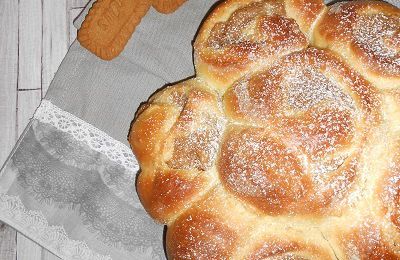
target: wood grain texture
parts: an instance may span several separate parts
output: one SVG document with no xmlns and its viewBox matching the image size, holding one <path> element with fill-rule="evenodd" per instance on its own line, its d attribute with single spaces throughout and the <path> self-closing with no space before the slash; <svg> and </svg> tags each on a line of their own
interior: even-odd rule
<svg viewBox="0 0 400 260">
<path fill-rule="evenodd" d="M 41 0 L 26 0 L 22 1 L 19 1 L 19 28 L 18 32 L 19 42 L 18 48 L 19 52 L 19 58 L 18 65 L 19 63 L 18 82 L 18 89 L 37 89 L 41 88 L 41 61 L 42 39 L 42 11 Z"/>
<path fill-rule="evenodd" d="M 67 7 L 69 19 L 69 28 L 68 30 L 69 34 L 69 38 L 70 46 L 75 40 L 77 36 L 77 31 L 73 23 L 74 23 L 75 20 L 83 10 L 86 5 L 88 4 L 88 0 L 69 0 L 67 3 Z"/>
<path fill-rule="evenodd" d="M 68 9 L 75 8 L 83 8 L 88 4 L 89 0 L 69 0 L 68 2 L 67 0 Z"/>
<path fill-rule="evenodd" d="M 73 24 L 73 20 L 81 11 L 83 7 L 87 4 L 88 0 L 2 0 L 0 4 L 0 120 L 0 166 L 2 166 L 18 138 L 26 126 L 47 90 L 61 62 L 68 50 L 69 45 L 75 40 L 76 30 Z M 59 260 L 61 259 L 16 231 L 12 228 L 0 222 L 0 260 Z"/>
<path fill-rule="evenodd" d="M 42 255 L 42 256 L 41 260 L 60 260 L 60 258 L 50 252 L 46 250 L 43 250 Z"/>
<path fill-rule="evenodd" d="M 21 135 L 27 125 L 32 117 L 34 112 L 39 105 L 40 105 L 41 99 L 41 89 L 35 89 L 37 90 L 23 91 L 18 91 L 18 102 L 17 107 L 18 105 L 17 114 L 17 132 L 18 136 Z"/>
<path fill-rule="evenodd" d="M 10 227 L 2 223 L 0 223 L 0 259 L 3 260 L 15 260 L 16 258 L 16 231 Z"/>
<path fill-rule="evenodd" d="M 16 120 L 16 111 L 18 68 L 18 1 L 13 0 L 0 1 L 0 54 L 0 107 L 0 132 L 1 136 L 0 141 L 0 164 L 1 166 L 7 157 L 16 141 L 16 128 L 15 124 Z"/>
<path fill-rule="evenodd" d="M 43 0 L 43 34 L 42 73 L 42 94 L 44 96 L 62 60 L 66 54 L 69 48 L 68 19 L 67 13 L 68 13 L 66 0 Z"/>
<path fill-rule="evenodd" d="M 40 260 L 42 257 L 42 248 L 37 244 L 32 241 L 23 235 L 19 233 L 17 233 L 17 260 Z"/>
<path fill-rule="evenodd" d="M 69 22 L 70 20 L 69 27 L 69 41 L 70 45 L 74 42 L 77 36 L 77 31 L 73 24 L 76 17 L 78 17 L 81 12 L 82 12 L 84 8 L 82 7 L 74 7 L 70 9 L 69 10 Z"/>
</svg>

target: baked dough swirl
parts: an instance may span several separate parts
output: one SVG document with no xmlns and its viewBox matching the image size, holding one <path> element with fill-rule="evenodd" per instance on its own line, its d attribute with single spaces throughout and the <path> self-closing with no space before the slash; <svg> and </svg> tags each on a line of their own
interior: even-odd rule
<svg viewBox="0 0 400 260">
<path fill-rule="evenodd" d="M 227 0 L 216 6 L 202 25 L 194 45 L 196 76 L 161 90 L 152 96 L 138 111 L 129 133 L 129 141 L 141 167 L 137 182 L 137 190 L 142 203 L 149 214 L 159 222 L 167 225 L 166 250 L 168 259 L 400 259 L 400 158 L 399 9 L 384 2 L 372 1 L 343 2 L 329 6 L 318 0 Z"/>
<path fill-rule="evenodd" d="M 314 32 L 314 42 L 315 46 L 323 48 L 329 48 L 342 55 L 349 65 L 362 72 L 365 78 L 381 88 L 396 88 L 400 87 L 400 10 L 388 4 L 384 4 L 378 1 L 369 1 L 366 3 L 362 1 L 353 1 L 351 2 L 339 2 L 329 7 L 326 13 L 319 21 Z"/>
</svg>

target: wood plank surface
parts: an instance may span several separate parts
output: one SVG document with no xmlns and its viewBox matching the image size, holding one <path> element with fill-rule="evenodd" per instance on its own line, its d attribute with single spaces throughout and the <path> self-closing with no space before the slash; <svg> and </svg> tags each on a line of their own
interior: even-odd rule
<svg viewBox="0 0 400 260">
<path fill-rule="evenodd" d="M 8 156 L 16 141 L 16 112 L 18 68 L 18 2 L 14 0 L 2 0 L 0 3 L 0 59 L 0 121 L 1 122 L 0 127 L 0 164 L 2 165 Z"/>
<path fill-rule="evenodd" d="M 60 260 L 60 258 L 50 252 L 46 250 L 43 250 L 42 252 L 42 256 L 41 260 Z"/>
<path fill-rule="evenodd" d="M 18 136 L 21 135 L 25 128 L 29 122 L 33 115 L 33 113 L 40 104 L 41 100 L 41 93 L 42 95 L 41 89 L 35 89 L 37 90 L 22 91 L 18 91 L 17 116 L 17 132 Z"/>
<path fill-rule="evenodd" d="M 0 165 L 3 164 L 14 145 L 17 139 L 16 120 L 18 77 L 18 1 L 7 0 L 5 1 L 0 1 L 0 31 L 0 58 L 0 123 L 0 131 L 1 135 L 0 142 Z M 16 231 L 3 223 L 0 223 L 0 259 L 9 260 L 16 260 Z"/>
<path fill-rule="evenodd" d="M 0 223 L 0 259 L 3 260 L 15 260 L 16 258 L 16 231 L 10 227 L 2 223 Z"/>
<path fill-rule="evenodd" d="M 76 39 L 76 30 L 73 25 L 73 21 L 89 0 L 0 0 L 0 123 L 0 167 L 2 166 L 18 138 L 23 131 L 46 92 L 56 72 L 70 45 Z M 0 222 L 0 260 L 59 260 L 61 259 L 8 226 Z"/>
<path fill-rule="evenodd" d="M 41 260 L 42 256 L 42 247 L 41 247 L 23 235 L 19 233 L 17 235 L 17 260 Z"/>
<path fill-rule="evenodd" d="M 42 44 L 42 9 L 41 0 L 24 0 L 19 2 L 19 26 L 18 33 L 19 41 L 18 48 L 19 52 L 18 57 L 19 58 L 18 65 L 19 69 L 18 76 L 18 89 L 41 89 L 41 66 Z"/>
<path fill-rule="evenodd" d="M 42 67 L 42 95 L 44 96 L 62 60 L 68 51 L 69 45 L 69 23 L 67 15 L 68 12 L 67 7 L 67 2 L 64 0 L 42 0 L 43 4 L 43 40 Z"/>
<path fill-rule="evenodd" d="M 69 43 L 70 45 L 74 42 L 77 37 L 77 31 L 74 26 L 74 24 L 73 24 L 76 17 L 82 12 L 83 8 L 84 7 L 71 7 L 73 8 L 69 9 L 69 22 L 70 20 L 69 27 Z"/>
<path fill-rule="evenodd" d="M 76 18 L 77 18 L 89 1 L 87 0 L 69 0 L 67 3 L 67 8 L 69 11 L 69 15 L 68 13 L 69 19 L 69 30 L 68 28 L 69 36 L 69 45 L 71 45 L 75 40 L 77 36 L 77 31 L 73 23 Z"/>
</svg>

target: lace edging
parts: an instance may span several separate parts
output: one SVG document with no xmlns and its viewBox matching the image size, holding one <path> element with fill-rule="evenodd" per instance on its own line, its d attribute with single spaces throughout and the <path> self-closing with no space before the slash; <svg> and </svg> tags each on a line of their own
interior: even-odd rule
<svg viewBox="0 0 400 260">
<path fill-rule="evenodd" d="M 42 100 L 41 104 L 36 111 L 33 117 L 43 123 L 47 123 L 55 127 L 61 131 L 69 133 L 77 140 L 86 143 L 90 148 L 107 156 L 111 160 L 118 163 L 126 168 L 135 172 L 139 170 L 138 163 L 130 148 L 124 144 L 114 139 L 102 131 L 79 118 L 61 109 L 53 104 L 48 100 Z"/>
<path fill-rule="evenodd" d="M 38 211 L 27 210 L 23 204 L 19 197 L 0 193 L 0 219 L 5 222 L 12 225 L 15 228 L 42 245 L 46 245 L 47 248 L 58 256 L 64 259 L 85 260 L 112 260 L 110 256 L 106 256 L 95 253 L 88 247 L 86 243 L 80 241 L 72 240 L 68 237 L 64 228 L 60 226 L 50 226 L 42 213 Z"/>
</svg>

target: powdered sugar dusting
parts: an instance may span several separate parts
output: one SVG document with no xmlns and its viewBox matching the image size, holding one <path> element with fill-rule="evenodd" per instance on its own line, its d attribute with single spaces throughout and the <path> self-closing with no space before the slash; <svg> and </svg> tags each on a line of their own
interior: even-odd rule
<svg viewBox="0 0 400 260">
<path fill-rule="evenodd" d="M 223 21 L 213 13 L 195 44 L 195 59 L 199 78 L 207 87 L 193 87 L 167 95 L 168 103 L 180 112 L 163 145 L 165 167 L 194 171 L 209 171 L 212 175 L 216 172 L 218 192 L 229 192 L 221 197 L 225 202 L 209 203 L 220 196 L 210 192 L 194 207 L 176 238 L 189 241 L 180 248 L 194 253 L 181 255 L 189 258 L 201 252 L 222 250 L 247 243 L 231 220 L 246 222 L 245 216 L 257 218 L 256 225 L 272 224 L 270 229 L 253 230 L 249 225 L 244 232 L 251 240 L 271 231 L 282 243 L 285 231 L 276 231 L 274 224 L 285 226 L 288 232 L 297 232 L 293 229 L 298 223 L 299 230 L 317 228 L 330 246 L 332 250 L 339 248 L 346 259 L 397 259 L 400 254 L 398 233 L 400 226 L 400 149 L 388 167 L 386 161 L 387 147 L 381 147 L 380 141 L 390 147 L 389 140 L 377 140 L 381 137 L 389 139 L 398 126 L 392 127 L 391 117 L 399 111 L 397 107 L 388 111 L 381 103 L 387 93 L 373 87 L 374 81 L 368 74 L 368 81 L 361 75 L 369 71 L 380 72 L 379 77 L 400 75 L 400 18 L 395 12 L 387 11 L 374 1 L 363 2 L 357 1 L 335 3 L 314 22 L 319 33 L 311 37 L 317 43 L 321 37 L 321 47 L 333 48 L 336 52 L 308 47 L 308 43 L 295 20 L 287 17 L 285 7 L 292 5 L 291 1 L 275 1 L 261 0 L 252 2 L 228 1 L 215 12 L 222 12 Z M 300 242 L 298 232 L 295 239 L 301 247 L 292 249 L 260 243 L 262 251 L 292 259 L 303 258 L 302 245 L 306 244 L 304 259 L 317 251 L 310 252 L 315 237 Z M 214 224 L 222 222 L 233 229 L 227 233 L 239 241 L 209 245 L 210 235 L 200 230 L 205 227 L 212 233 L 219 228 Z M 232 219 L 220 210 L 231 200 L 242 208 L 232 210 Z M 198 209 L 207 211 L 207 221 L 198 221 L 199 226 L 195 226 Z M 306 1 L 293 1 L 305 3 L 302 11 L 311 12 L 311 3 Z M 227 258 L 231 257 L 232 250 L 227 250 Z M 215 241 L 223 241 L 219 233 Z M 262 252 L 254 257 L 263 258 Z M 319 259 L 329 258 L 314 256 Z"/>
<path fill-rule="evenodd" d="M 316 105 L 324 101 L 342 108 L 346 107 L 352 110 L 355 108 L 354 100 L 349 95 L 343 91 L 342 87 L 337 83 L 328 78 L 319 71 L 316 68 L 306 64 L 301 64 L 300 62 L 292 64 L 288 69 L 283 84 L 285 86 L 284 91 L 287 96 L 287 100 L 289 107 L 299 111 L 307 110 Z"/>
<path fill-rule="evenodd" d="M 320 106 L 329 107 L 333 109 L 347 110 L 355 116 L 356 110 L 356 106 L 355 102 L 339 82 L 323 73 L 319 68 L 323 64 L 333 62 L 321 60 L 316 65 L 311 61 L 307 60 L 311 52 L 305 55 L 300 52 L 274 64 L 270 69 L 251 76 L 246 76 L 237 81 L 230 90 L 237 99 L 238 105 L 236 112 L 243 114 L 250 118 L 254 118 L 257 121 L 261 119 L 267 120 L 273 117 L 289 116 L 301 112 L 305 112 L 316 106 Z"/>
<path fill-rule="evenodd" d="M 380 224 L 370 219 L 366 219 L 353 227 L 352 231 L 342 238 L 342 242 L 346 250 L 345 252 L 347 259 L 399 259 L 392 250 L 391 245 L 386 242 L 384 238 L 384 234 L 380 228 Z"/>
<path fill-rule="evenodd" d="M 335 171 L 336 170 L 341 166 L 342 166 L 348 156 L 348 154 L 341 154 L 339 155 L 338 155 L 333 158 L 328 158 L 322 159 L 318 161 L 311 165 L 310 166 L 310 171 L 313 175 L 315 179 L 316 182 L 320 182 L 321 180 L 320 176 L 326 176 L 331 172 Z"/>
<path fill-rule="evenodd" d="M 208 35 L 204 35 L 202 42 L 196 44 L 196 56 L 201 58 L 195 62 L 203 62 L 211 67 L 207 69 L 207 73 L 215 74 L 220 78 L 230 82 L 238 78 L 246 73 L 247 65 L 256 63 L 269 63 L 281 56 L 291 51 L 299 50 L 307 47 L 307 40 L 297 24 L 294 20 L 286 17 L 283 3 L 279 1 L 274 2 L 270 1 L 260 1 L 243 6 L 234 11 L 228 19 L 214 24 Z"/>
<path fill-rule="evenodd" d="M 276 6 L 271 8 L 270 4 L 255 3 L 237 11 L 224 23 L 217 23 L 212 30 L 207 41 L 207 46 L 213 49 L 215 53 L 227 49 L 236 53 L 242 58 L 246 57 L 253 61 L 263 55 L 271 55 L 273 51 L 282 51 L 293 47 L 305 42 L 304 36 L 297 25 L 293 20 L 281 16 L 281 7 Z"/>
<path fill-rule="evenodd" d="M 278 4 L 272 5 L 267 2 L 257 2 L 246 6 L 245 6 L 235 11 L 226 22 L 217 23 L 212 30 L 208 39 L 208 45 L 217 50 L 232 45 L 238 44 L 241 42 L 252 41 L 257 40 L 257 37 L 265 37 L 258 33 L 256 27 L 259 19 L 262 17 L 274 15 L 282 15 L 284 11 L 282 4 Z"/>
<path fill-rule="evenodd" d="M 343 6 L 344 7 L 347 3 L 348 2 L 339 2 L 337 3 L 336 3 L 330 6 L 330 8 L 328 10 L 328 14 L 339 14 L 343 12 L 344 10 Z"/>
<path fill-rule="evenodd" d="M 388 171 L 386 174 L 386 180 L 382 182 L 384 189 L 381 197 L 383 204 L 386 209 L 386 217 L 400 230 L 400 142 L 399 142 L 391 159 L 389 164 Z"/>
<path fill-rule="evenodd" d="M 400 17 L 387 16 L 383 14 L 373 14 L 369 15 L 361 15 L 356 21 L 353 30 L 354 43 L 366 56 L 370 66 L 378 67 L 381 72 L 382 70 L 385 74 L 396 75 L 400 75 Z"/>
<path fill-rule="evenodd" d="M 276 239 L 275 240 L 273 236 L 262 239 L 265 241 L 259 246 L 255 248 L 252 255 L 245 259 L 252 260 L 263 260 L 267 259 L 272 260 L 295 260 L 318 259 L 325 259 L 327 256 L 325 252 L 318 247 L 313 246 L 308 243 L 299 243 L 301 239 L 297 239 L 293 241 L 289 239 Z"/>
<path fill-rule="evenodd" d="M 179 104 L 181 100 L 187 100 L 184 105 L 175 125 L 172 129 L 166 143 L 172 145 L 172 155 L 167 161 L 168 166 L 174 169 L 190 169 L 207 170 L 214 164 L 219 147 L 220 138 L 224 129 L 225 121 L 218 112 L 217 98 L 210 93 L 194 89 L 189 92 L 186 98 L 179 97 Z M 170 149 L 168 145 L 165 148 Z"/>
<path fill-rule="evenodd" d="M 290 205 L 291 202 L 299 200 L 307 192 L 308 182 L 307 177 L 304 176 L 304 170 L 301 165 L 300 161 L 293 152 L 291 148 L 285 146 L 262 129 L 250 128 L 241 130 L 233 128 L 228 133 L 222 147 L 221 158 L 219 162 L 219 169 L 223 182 L 230 190 L 253 203 L 258 207 L 272 214 L 280 212 Z"/>
<path fill-rule="evenodd" d="M 323 51 L 312 49 L 285 56 L 266 70 L 252 75 L 245 76 L 234 84 L 224 97 L 235 101 L 224 100 L 233 120 L 249 120 L 251 124 L 261 127 L 262 131 L 270 131 L 277 145 L 267 141 L 266 137 L 239 136 L 233 135 L 229 139 L 247 140 L 238 142 L 231 140 L 226 140 L 223 145 L 225 153 L 220 159 L 221 173 L 228 186 L 242 196 L 252 197 L 257 201 L 267 197 L 274 191 L 276 197 L 266 202 L 284 212 L 298 212 L 317 211 L 334 203 L 340 203 L 345 197 L 356 177 L 359 165 L 358 155 L 353 155 L 358 149 L 353 147 L 356 136 L 365 134 L 368 130 L 355 131 L 356 127 L 364 127 L 361 118 L 368 118 L 372 108 L 370 102 L 375 98 L 362 81 L 353 81 L 349 78 L 358 79 L 351 70 L 344 70 L 345 65 Z M 301 199 L 303 207 L 287 206 L 292 199 L 297 201 Z M 313 190 L 306 198 L 302 198 L 309 190 Z M 282 183 L 277 176 L 286 176 Z M 319 203 L 319 209 L 314 208 L 313 203 Z M 298 186 L 295 195 L 291 189 Z M 267 208 L 252 201 L 260 208 Z M 288 199 L 286 194 L 291 194 L 292 198 Z M 227 167 L 224 160 L 228 160 Z M 294 180 L 292 176 L 298 176 Z"/>
<path fill-rule="evenodd" d="M 281 109 L 283 102 L 283 94 L 281 88 L 280 88 L 278 79 L 273 76 L 274 70 L 271 73 L 267 72 L 240 79 L 228 92 L 232 92 L 237 101 L 237 107 L 234 108 L 234 113 L 240 114 L 244 115 L 247 120 L 252 120 L 256 121 L 261 120 L 265 121 L 282 115 L 284 113 Z"/>
</svg>

